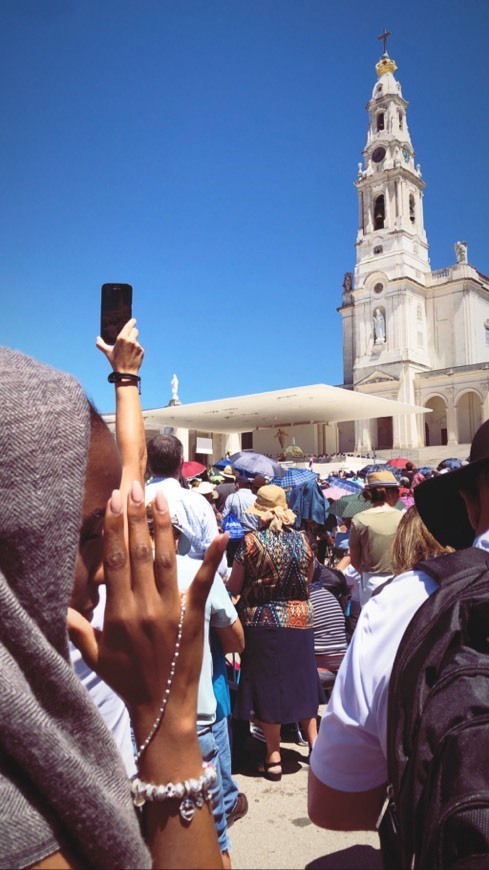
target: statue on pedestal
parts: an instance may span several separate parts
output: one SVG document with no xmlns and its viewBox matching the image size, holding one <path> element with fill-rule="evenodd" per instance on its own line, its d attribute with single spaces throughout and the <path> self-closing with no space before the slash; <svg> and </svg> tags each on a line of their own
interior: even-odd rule
<svg viewBox="0 0 489 870">
<path fill-rule="evenodd" d="M 374 328 L 374 338 L 375 344 L 384 344 L 386 340 L 385 325 L 385 319 L 383 313 L 380 308 L 376 308 L 373 316 Z"/>
<path fill-rule="evenodd" d="M 178 394 L 178 390 L 179 382 L 175 373 L 171 380 L 171 399 L 168 405 L 173 406 L 180 405 L 181 403 Z"/>
<path fill-rule="evenodd" d="M 468 263 L 467 256 L 467 243 L 464 241 L 458 241 L 454 244 L 454 248 L 456 256 L 456 263 Z"/>
<path fill-rule="evenodd" d="M 353 274 L 352 272 L 347 272 L 344 274 L 343 289 L 343 304 L 348 305 L 352 304 L 353 300 L 352 296 Z"/>
</svg>

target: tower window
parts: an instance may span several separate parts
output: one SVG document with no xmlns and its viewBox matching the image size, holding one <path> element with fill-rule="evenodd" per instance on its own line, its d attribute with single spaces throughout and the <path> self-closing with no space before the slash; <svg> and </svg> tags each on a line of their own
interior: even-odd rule
<svg viewBox="0 0 489 870">
<path fill-rule="evenodd" d="M 486 345 L 489 345 L 489 324 L 488 326 L 486 322 L 485 329 L 485 341 Z"/>
<path fill-rule="evenodd" d="M 414 195 L 410 193 L 409 200 L 409 217 L 410 220 L 414 225 L 415 221 L 415 202 Z"/>
<path fill-rule="evenodd" d="M 404 119 L 403 112 L 400 110 L 398 110 L 398 122 L 399 130 L 403 130 L 403 117 Z"/>
<path fill-rule="evenodd" d="M 383 253 L 383 247 L 382 245 L 378 245 L 374 247 L 373 251 L 374 255 L 377 255 Z"/>
<path fill-rule="evenodd" d="M 381 195 L 376 198 L 374 206 L 374 229 L 376 230 L 384 228 L 385 214 L 385 208 L 384 197 L 385 196 Z"/>
<path fill-rule="evenodd" d="M 417 320 L 421 323 L 423 319 L 422 314 L 422 309 L 421 305 L 418 305 L 417 308 Z"/>
<path fill-rule="evenodd" d="M 377 132 L 385 130 L 384 129 L 384 112 L 381 112 L 377 114 Z"/>
</svg>

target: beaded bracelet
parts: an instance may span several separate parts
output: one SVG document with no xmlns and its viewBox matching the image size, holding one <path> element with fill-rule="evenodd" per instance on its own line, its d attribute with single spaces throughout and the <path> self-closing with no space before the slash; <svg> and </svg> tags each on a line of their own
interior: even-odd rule
<svg viewBox="0 0 489 870">
<path fill-rule="evenodd" d="M 147 737 L 139 747 L 135 759 L 137 765 L 139 760 L 153 738 L 163 718 L 167 705 L 179 655 L 183 628 L 183 624 L 186 608 L 186 592 L 181 594 L 181 608 L 180 617 L 177 629 L 177 637 L 169 674 L 164 691 L 161 704 L 155 721 Z"/>
<path fill-rule="evenodd" d="M 131 783 L 131 791 L 135 807 L 141 807 L 147 802 L 162 802 L 169 799 L 175 799 L 179 801 L 179 813 L 184 821 L 190 823 L 194 816 L 196 808 L 202 808 L 204 801 L 211 800 L 211 788 L 217 780 L 216 770 L 212 764 L 203 762 L 203 774 L 197 779 L 193 778 L 175 784 L 171 782 L 164 785 L 158 785 L 145 782 L 136 776 Z"/>
<path fill-rule="evenodd" d="M 124 385 L 137 385 L 139 394 L 141 394 L 141 377 L 135 374 L 113 371 L 108 375 L 108 379 L 109 383 L 112 383 Z"/>
</svg>

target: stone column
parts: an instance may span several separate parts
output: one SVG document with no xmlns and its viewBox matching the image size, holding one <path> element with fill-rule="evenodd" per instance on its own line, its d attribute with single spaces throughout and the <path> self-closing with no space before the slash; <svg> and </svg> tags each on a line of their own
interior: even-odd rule
<svg viewBox="0 0 489 870">
<path fill-rule="evenodd" d="M 174 434 L 182 443 L 183 447 L 183 451 L 184 461 L 189 461 L 189 430 L 182 428 L 174 428 Z"/>
<path fill-rule="evenodd" d="M 393 416 L 393 448 L 401 450 L 417 448 L 419 445 L 418 434 L 417 415 L 413 414 Z M 393 393 L 391 398 L 407 404 L 415 404 L 414 385 L 415 372 L 410 369 L 409 365 L 403 363 L 399 381 L 399 389 L 397 393 Z"/>
<path fill-rule="evenodd" d="M 356 445 L 355 450 L 364 455 L 367 452 L 372 452 L 371 424 L 370 420 L 363 419 L 361 420 L 355 421 L 355 439 Z"/>
<path fill-rule="evenodd" d="M 455 445 L 459 443 L 458 430 L 458 424 L 456 410 L 454 404 L 454 386 L 448 386 L 445 390 L 446 403 L 447 437 L 448 445 Z"/>
<path fill-rule="evenodd" d="M 482 421 L 489 419 L 489 381 L 483 381 L 480 385 L 484 396 L 482 404 Z"/>
<path fill-rule="evenodd" d="M 371 189 L 366 190 L 365 205 L 364 204 L 366 215 L 366 233 L 371 233 L 373 230 L 374 222 L 373 224 L 372 207 L 372 193 Z"/>
<path fill-rule="evenodd" d="M 237 452 L 241 451 L 241 433 L 231 433 L 226 436 L 225 453 L 230 453 L 231 455 Z"/>
</svg>

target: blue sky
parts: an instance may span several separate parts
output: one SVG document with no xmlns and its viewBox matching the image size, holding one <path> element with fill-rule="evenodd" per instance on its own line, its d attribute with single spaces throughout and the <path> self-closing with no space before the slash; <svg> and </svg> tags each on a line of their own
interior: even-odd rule
<svg viewBox="0 0 489 870">
<path fill-rule="evenodd" d="M 427 185 L 423 206 L 433 269 L 454 263 L 453 242 L 467 239 L 469 263 L 489 274 L 487 235 L 489 191 L 488 151 L 489 7 L 487 0 L 425 0 L 334 3 L 329 0 L 3 0 L 0 9 L 1 194 L 0 263 L 0 342 L 75 374 L 101 411 L 114 411 L 114 392 L 106 380 L 107 363 L 94 346 L 99 329 L 100 284 L 112 281 L 129 282 L 134 287 L 134 309 L 146 354 L 142 370 L 143 407 L 159 407 L 169 401 L 171 374 L 178 373 L 180 400 L 191 402 L 309 384 L 342 382 L 341 318 L 337 312 L 344 272 L 354 269 L 358 203 L 353 185 L 367 132 L 367 104 L 376 78 L 374 66 L 383 51 L 376 37 L 385 27 L 393 33 L 389 46 L 408 105 L 409 130 Z"/>
</svg>

